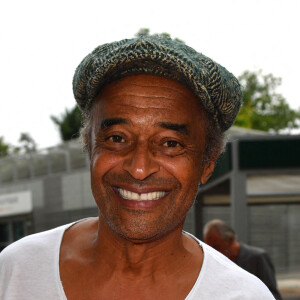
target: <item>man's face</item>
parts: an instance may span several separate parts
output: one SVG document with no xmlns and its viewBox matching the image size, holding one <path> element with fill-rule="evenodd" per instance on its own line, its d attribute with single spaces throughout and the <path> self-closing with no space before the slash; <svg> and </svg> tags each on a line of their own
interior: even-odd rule
<svg viewBox="0 0 300 300">
<path fill-rule="evenodd" d="M 219 232 L 215 229 L 210 229 L 204 237 L 204 242 L 223 254 L 224 255 L 231 259 L 232 255 L 232 251 L 233 239 L 223 240 Z"/>
<path fill-rule="evenodd" d="M 207 167 L 201 168 L 205 144 L 205 122 L 203 110 L 194 95 L 184 86 L 172 80 L 152 75 L 143 75 L 128 76 L 107 86 L 96 99 L 92 109 L 91 156 L 91 177 L 92 191 L 100 211 L 100 216 L 113 232 L 133 241 L 153 240 L 162 236 L 183 224 L 187 212 L 193 202 L 200 181 L 204 182 L 210 176 L 211 168 Z"/>
</svg>

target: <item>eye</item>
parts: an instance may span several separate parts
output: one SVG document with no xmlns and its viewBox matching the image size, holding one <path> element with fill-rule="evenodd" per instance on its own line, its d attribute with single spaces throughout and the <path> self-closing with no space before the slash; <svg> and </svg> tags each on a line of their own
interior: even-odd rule
<svg viewBox="0 0 300 300">
<path fill-rule="evenodd" d="M 181 145 L 179 142 L 170 140 L 171 141 L 167 141 L 162 145 L 165 147 L 169 148 L 173 148 L 180 147 Z"/>
<path fill-rule="evenodd" d="M 118 135 L 113 135 L 109 137 L 106 139 L 106 140 L 113 143 L 123 143 L 125 142 L 124 138 Z"/>
<path fill-rule="evenodd" d="M 180 155 L 184 153 L 185 151 L 185 145 L 175 140 L 171 139 L 168 138 L 161 142 L 161 151 L 164 155 L 171 156 L 171 157 Z"/>
</svg>

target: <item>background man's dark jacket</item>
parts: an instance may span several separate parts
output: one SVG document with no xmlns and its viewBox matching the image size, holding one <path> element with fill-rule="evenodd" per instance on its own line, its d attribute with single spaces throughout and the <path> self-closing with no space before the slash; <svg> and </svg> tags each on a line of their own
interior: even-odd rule
<svg viewBox="0 0 300 300">
<path fill-rule="evenodd" d="M 270 258 L 268 254 L 263 249 L 247 245 L 241 243 L 238 259 L 234 262 L 242 268 L 258 277 L 269 289 L 275 298 L 275 299 L 280 300 L 282 299 L 277 289 L 277 285 L 275 275 L 275 270 Z"/>
</svg>

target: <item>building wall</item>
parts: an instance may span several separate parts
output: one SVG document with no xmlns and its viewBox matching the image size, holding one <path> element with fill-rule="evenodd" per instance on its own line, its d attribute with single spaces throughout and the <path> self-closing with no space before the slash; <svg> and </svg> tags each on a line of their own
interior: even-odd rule
<svg viewBox="0 0 300 300">
<path fill-rule="evenodd" d="M 31 216 L 31 224 L 30 229 L 26 232 L 38 232 L 52 228 L 79 219 L 97 215 L 98 211 L 91 192 L 89 169 L 85 168 L 71 172 L 56 173 L 36 178 L 14 181 L 0 184 L 0 195 L 4 195 L 24 191 L 31 191 L 33 210 Z M 8 221 L 17 216 L 2 216 L 0 220 Z M 28 220 L 28 215 L 25 216 Z"/>
<path fill-rule="evenodd" d="M 22 181 L 14 182 L 0 185 L 0 195 L 8 194 L 17 192 L 28 191 L 28 190 L 32 191 L 32 199 L 33 205 L 35 208 L 39 208 L 44 207 L 44 194 L 43 183 L 43 179 L 41 179 L 37 178 L 37 179 Z"/>
</svg>

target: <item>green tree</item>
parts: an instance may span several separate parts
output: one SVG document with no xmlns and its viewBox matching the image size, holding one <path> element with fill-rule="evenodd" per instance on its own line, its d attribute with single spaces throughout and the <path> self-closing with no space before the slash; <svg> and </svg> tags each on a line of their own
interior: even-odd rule
<svg viewBox="0 0 300 300">
<path fill-rule="evenodd" d="M 150 35 L 150 29 L 148 28 L 140 28 L 138 32 L 135 35 L 135 37 L 147 36 Z M 166 32 L 162 32 L 164 33 L 160 33 L 159 35 L 164 37 L 168 39 L 171 39 L 171 34 L 170 34 Z M 178 42 L 184 43 L 184 41 L 176 37 L 176 38 L 173 39 Z"/>
<path fill-rule="evenodd" d="M 300 111 L 298 111 L 291 109 L 285 98 L 275 90 L 281 85 L 281 79 L 275 77 L 271 74 L 263 75 L 261 70 L 256 72 L 246 71 L 238 78 L 242 87 L 243 97 L 242 95 L 243 104 L 234 125 L 247 128 L 265 131 L 272 131 L 277 133 L 283 129 L 290 129 L 299 128 Z"/>
<path fill-rule="evenodd" d="M 82 118 L 81 112 L 77 105 L 74 108 L 70 110 L 66 109 L 64 113 L 59 117 L 53 116 L 51 116 L 52 121 L 57 125 L 62 139 L 63 141 L 67 141 L 79 137 Z"/>
<path fill-rule="evenodd" d="M 135 35 L 136 37 L 145 36 L 143 35 L 148 35 L 150 34 L 150 30 L 147 28 L 140 28 L 139 30 Z"/>
<path fill-rule="evenodd" d="M 21 133 L 20 136 L 19 141 L 18 139 L 19 145 L 17 146 L 11 145 L 4 142 L 4 138 L 0 136 L 0 157 L 3 157 L 8 155 L 27 154 L 33 153 L 37 151 L 37 147 L 36 143 L 29 133 Z"/>
<path fill-rule="evenodd" d="M 29 133 L 21 133 L 20 136 L 19 141 L 20 147 L 16 147 L 14 148 L 14 152 L 18 152 L 21 151 L 27 154 L 28 154 L 36 152 L 37 148 L 36 142 L 34 140 Z"/>
<path fill-rule="evenodd" d="M 10 148 L 9 144 L 8 144 L 4 142 L 4 138 L 2 137 L 0 137 L 0 157 L 3 157 L 8 155 L 9 153 Z"/>
</svg>

